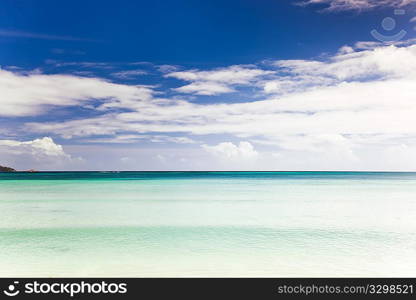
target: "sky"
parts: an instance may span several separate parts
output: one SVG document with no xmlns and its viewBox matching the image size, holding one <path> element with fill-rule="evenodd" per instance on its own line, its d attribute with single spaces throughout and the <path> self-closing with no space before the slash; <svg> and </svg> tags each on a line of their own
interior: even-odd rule
<svg viewBox="0 0 416 300">
<path fill-rule="evenodd" d="M 416 171 L 416 0 L 210 0 L 99 1 L 1 0 L 0 5 L 0 163 L 21 170 L 284 170 L 376 171 Z"/>
</svg>

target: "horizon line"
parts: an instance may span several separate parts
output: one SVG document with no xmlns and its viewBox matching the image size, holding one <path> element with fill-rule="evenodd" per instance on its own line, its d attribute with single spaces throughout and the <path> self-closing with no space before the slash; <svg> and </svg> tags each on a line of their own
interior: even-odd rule
<svg viewBox="0 0 416 300">
<path fill-rule="evenodd" d="M 1 173 L 64 173 L 89 173 L 93 172 L 98 173 L 131 173 L 135 172 L 152 173 L 209 173 L 219 172 L 228 173 L 234 172 L 243 173 L 252 173 L 256 172 L 263 173 L 294 173 L 298 172 L 303 173 L 315 173 L 319 172 L 334 173 L 416 173 L 416 171 L 379 171 L 363 170 L 365 171 L 339 170 L 336 171 L 332 170 L 274 170 L 240 170 L 236 171 L 230 170 L 168 170 L 164 171 L 160 170 L 103 170 L 68 170 L 62 171 L 54 170 L 32 171 L 26 170 L 28 171 L 0 172 Z"/>
</svg>

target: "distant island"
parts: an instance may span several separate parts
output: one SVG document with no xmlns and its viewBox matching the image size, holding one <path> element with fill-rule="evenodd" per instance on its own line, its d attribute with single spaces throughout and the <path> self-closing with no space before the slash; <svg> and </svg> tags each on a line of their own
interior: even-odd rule
<svg viewBox="0 0 416 300">
<path fill-rule="evenodd" d="M 16 170 L 12 168 L 8 167 L 0 166 L 0 172 L 16 172 Z"/>
</svg>

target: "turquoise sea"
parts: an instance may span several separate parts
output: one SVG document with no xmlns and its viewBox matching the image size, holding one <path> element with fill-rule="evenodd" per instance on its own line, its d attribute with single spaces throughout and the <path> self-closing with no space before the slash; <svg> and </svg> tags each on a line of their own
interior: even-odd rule
<svg viewBox="0 0 416 300">
<path fill-rule="evenodd" d="M 0 276 L 17 277 L 29 276 L 62 277 L 70 276 L 135 277 L 248 277 L 361 277 L 366 276 L 377 277 L 416 276 L 416 173 L 280 172 L 63 172 L 59 173 L 0 173 Z"/>
</svg>

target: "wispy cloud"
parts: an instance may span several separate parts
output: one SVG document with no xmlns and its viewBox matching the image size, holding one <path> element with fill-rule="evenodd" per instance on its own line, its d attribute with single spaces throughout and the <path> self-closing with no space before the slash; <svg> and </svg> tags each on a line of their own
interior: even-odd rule
<svg viewBox="0 0 416 300">
<path fill-rule="evenodd" d="M 56 67 L 70 67 L 89 68 L 110 69 L 115 68 L 114 64 L 105 62 L 88 62 L 83 61 L 77 62 L 63 62 L 49 59 L 49 60 L 44 61 L 48 64 L 54 65 Z"/>
<path fill-rule="evenodd" d="M 193 144 L 197 143 L 197 142 L 187 137 L 178 136 L 180 137 L 164 135 L 149 135 L 127 134 L 118 134 L 120 135 L 109 137 L 95 137 L 91 139 L 82 139 L 81 141 L 85 143 L 94 143 L 98 144 L 102 143 L 109 144 L 131 144 L 136 143 L 140 141 L 144 141 L 156 143 L 165 143 L 188 144 Z"/>
<path fill-rule="evenodd" d="M 114 84 L 102 79 L 82 77 L 71 75 L 49 75 L 39 74 L 38 72 L 25 74 L 3 70 L 0 70 L 0 93 L 2 96 L 0 100 L 1 105 L 0 116 L 26 116 L 43 114 L 53 107 L 81 105 L 88 105 L 89 100 L 98 99 L 111 99 L 111 101 L 103 101 L 101 109 L 104 109 L 118 106 L 122 102 L 129 102 L 128 106 L 134 106 L 142 104 L 140 99 L 145 101 L 150 98 L 153 91 L 145 87 Z"/>
<path fill-rule="evenodd" d="M 178 72 L 174 72 L 166 74 L 165 77 L 170 77 L 191 82 L 190 84 L 175 89 L 175 90 L 182 93 L 190 93 L 200 95 L 216 95 L 236 91 L 231 87 L 238 85 L 247 85 L 267 75 L 273 74 L 275 72 L 260 69 L 254 66 L 243 66 L 236 65 L 232 66 L 208 71 L 191 70 Z"/>
<path fill-rule="evenodd" d="M 133 79 L 138 76 L 147 74 L 147 72 L 142 70 L 126 70 L 128 71 L 123 71 L 115 72 L 111 74 L 113 77 L 121 79 L 125 79 L 130 80 L 128 79 Z"/>
<path fill-rule="evenodd" d="M 395 8 L 400 8 L 408 6 L 415 6 L 416 0 L 308 0 L 297 3 L 301 5 L 305 5 L 322 4 L 327 6 L 324 10 L 329 11 L 335 11 L 358 10 L 368 10 L 378 8 L 388 7 Z"/>
<path fill-rule="evenodd" d="M 170 73 L 178 71 L 178 66 L 172 65 L 168 65 L 164 64 L 166 65 L 160 65 L 155 67 L 162 73 Z"/>
<path fill-rule="evenodd" d="M 0 37 L 22 38 L 39 39 L 48 40 L 52 40 L 73 41 L 92 41 L 94 40 L 69 36 L 53 35 L 49 34 L 37 33 L 14 30 L 12 30 L 0 29 Z"/>
</svg>

